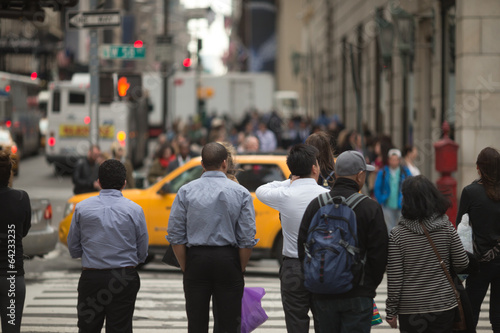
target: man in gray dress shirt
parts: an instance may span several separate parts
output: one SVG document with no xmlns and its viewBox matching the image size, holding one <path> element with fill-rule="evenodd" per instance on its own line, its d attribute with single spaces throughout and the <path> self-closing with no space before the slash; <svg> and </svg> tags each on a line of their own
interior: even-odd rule
<svg viewBox="0 0 500 333">
<path fill-rule="evenodd" d="M 238 332 L 241 324 L 241 302 L 244 286 L 244 279 L 243 275 L 253 247 L 256 243 L 255 213 L 251 195 L 247 189 L 226 177 L 228 155 L 225 147 L 218 143 L 212 142 L 205 145 L 202 151 L 202 165 L 205 171 L 202 177 L 183 186 L 179 190 L 173 203 L 169 219 L 167 240 L 170 242 L 184 274 L 183 279 L 188 321 L 188 332 L 208 332 L 210 298 L 213 297 L 214 320 L 214 332 Z"/>
<path fill-rule="evenodd" d="M 89 333 L 100 332 L 106 318 L 106 332 L 127 333 L 132 332 L 132 319 L 135 305 L 136 297 L 140 287 L 140 280 L 135 267 L 140 263 L 144 262 L 148 253 L 148 236 L 145 218 L 142 208 L 135 203 L 123 197 L 121 191 L 126 185 L 126 170 L 123 164 L 117 160 L 106 160 L 99 168 L 99 177 L 98 181 L 102 189 L 99 195 L 80 202 L 76 206 L 67 240 L 70 253 L 73 258 L 81 258 L 82 266 L 82 272 L 78 287 L 78 325 L 80 333 Z"/>
</svg>

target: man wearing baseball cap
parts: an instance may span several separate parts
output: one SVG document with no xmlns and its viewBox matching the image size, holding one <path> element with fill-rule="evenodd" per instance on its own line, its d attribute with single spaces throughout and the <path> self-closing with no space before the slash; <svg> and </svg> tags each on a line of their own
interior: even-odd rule
<svg viewBox="0 0 500 333">
<path fill-rule="evenodd" d="M 313 294 L 313 305 L 315 309 L 315 320 L 319 327 L 319 332 L 370 332 L 373 313 L 373 301 L 376 289 L 383 279 L 387 261 L 388 241 L 388 234 L 381 206 L 375 201 L 367 198 L 359 203 L 354 209 L 356 215 L 358 244 L 361 259 L 366 256 L 366 262 L 364 266 L 364 280 L 344 294 Z M 374 167 L 367 164 L 362 154 L 356 151 L 351 150 L 344 152 L 338 156 L 335 166 L 335 173 L 337 178 L 330 193 L 332 197 L 339 196 L 346 198 L 359 191 L 365 182 L 367 171 L 373 171 Z M 301 222 L 298 239 L 298 252 L 299 258 L 302 262 L 305 256 L 304 245 L 309 227 L 314 216 L 320 207 L 318 199 L 314 199 L 308 206 Z"/>
<path fill-rule="evenodd" d="M 388 153 L 388 165 L 379 170 L 375 181 L 374 190 L 375 198 L 382 206 L 385 222 L 389 233 L 397 224 L 401 215 L 402 201 L 402 194 L 401 189 L 402 183 L 407 177 L 411 176 L 409 169 L 405 166 L 401 164 L 401 152 L 397 149 L 390 149 Z"/>
</svg>

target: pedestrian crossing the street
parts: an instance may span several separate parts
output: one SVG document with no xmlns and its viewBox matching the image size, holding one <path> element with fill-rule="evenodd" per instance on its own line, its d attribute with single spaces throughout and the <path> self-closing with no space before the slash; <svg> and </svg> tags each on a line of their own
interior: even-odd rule
<svg viewBox="0 0 500 333">
<path fill-rule="evenodd" d="M 76 307 L 77 299 L 77 286 L 80 273 L 77 271 L 67 272 L 56 271 L 44 273 L 36 279 L 27 275 L 27 288 L 26 299 L 22 323 L 22 332 L 29 332 L 38 333 L 47 332 L 54 333 L 63 332 L 67 333 L 78 332 Z M 150 268 L 140 271 L 141 283 L 141 288 L 138 294 L 134 316 L 134 332 L 142 333 L 151 332 L 187 332 L 187 322 L 181 274 L 176 270 L 163 267 L 158 264 L 153 264 L 153 269 Z M 276 270 L 275 274 L 251 272 L 246 276 L 245 281 L 247 287 L 262 287 L 267 291 L 261 303 L 269 318 L 265 323 L 254 331 L 259 333 L 286 332 L 284 316 L 281 302 L 279 281 Z M 491 332 L 488 318 L 489 296 L 484 301 L 477 332 Z M 377 290 L 378 295 L 375 300 L 383 318 L 385 318 L 385 300 L 387 295 L 386 280 L 384 280 Z M 375 332 L 398 332 L 389 327 L 385 322 L 371 329 Z M 311 328 L 310 332 L 315 331 Z"/>
</svg>

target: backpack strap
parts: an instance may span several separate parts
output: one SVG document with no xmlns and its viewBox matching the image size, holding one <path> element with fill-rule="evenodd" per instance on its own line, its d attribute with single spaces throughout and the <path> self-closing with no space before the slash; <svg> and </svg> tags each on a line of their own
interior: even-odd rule
<svg viewBox="0 0 500 333">
<path fill-rule="evenodd" d="M 323 193 L 318 196 L 318 200 L 320 205 L 320 208 L 324 206 L 325 206 L 331 202 L 332 198 L 330 194 L 330 192 L 327 192 Z"/>
<path fill-rule="evenodd" d="M 328 181 L 331 179 L 334 180 L 335 178 L 334 176 L 335 172 L 336 171 L 332 170 L 325 179 Z"/>
<path fill-rule="evenodd" d="M 369 197 L 361 193 L 357 192 L 353 194 L 346 199 L 346 203 L 352 210 L 363 200 Z"/>
</svg>

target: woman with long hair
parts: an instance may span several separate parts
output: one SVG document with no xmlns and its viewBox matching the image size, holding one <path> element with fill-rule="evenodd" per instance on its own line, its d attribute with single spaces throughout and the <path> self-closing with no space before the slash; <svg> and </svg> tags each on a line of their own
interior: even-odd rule
<svg viewBox="0 0 500 333">
<path fill-rule="evenodd" d="M 319 185 L 325 188 L 331 188 L 335 180 L 334 169 L 335 164 L 334 155 L 334 151 L 333 149 L 334 145 L 331 135 L 324 131 L 320 131 L 309 135 L 305 142 L 306 144 L 311 145 L 315 147 L 319 150 L 318 161 L 320 168 L 320 174 L 318 180 Z"/>
<path fill-rule="evenodd" d="M 26 290 L 24 277 L 23 250 L 22 238 L 26 236 L 31 226 L 31 212 L 30 199 L 27 193 L 22 190 L 16 190 L 9 187 L 9 183 L 12 176 L 12 161 L 9 153 L 4 150 L 0 150 L 0 210 L 2 213 L 2 217 L 0 225 L 0 233 L 3 238 L 0 242 L 0 313 L 2 332 L 20 332 Z M 15 319 L 8 315 L 15 313 Z"/>
<path fill-rule="evenodd" d="M 473 232 L 474 248 L 474 255 L 479 261 L 479 271 L 471 272 L 466 281 L 466 288 L 472 307 L 475 322 L 477 326 L 481 305 L 491 284 L 490 297 L 490 307 L 489 316 L 493 332 L 500 332 L 500 154 L 495 148 L 487 147 L 482 150 L 477 157 L 476 166 L 479 178 L 463 189 L 456 221 L 458 226 L 464 214 L 468 213 Z"/>
<path fill-rule="evenodd" d="M 389 239 L 389 246 L 387 272 L 388 296 L 386 303 L 387 322 L 395 329 L 399 318 L 400 332 L 452 332 L 455 313 L 458 303 L 453 289 L 424 231 L 427 230 L 440 256 L 448 269 L 452 268 L 456 273 L 464 270 L 468 264 L 468 258 L 456 231 L 445 213 L 451 204 L 428 179 L 422 176 L 407 177 L 402 186 L 403 201 L 402 210 L 402 215 L 397 226 L 392 229 Z"/>
</svg>

